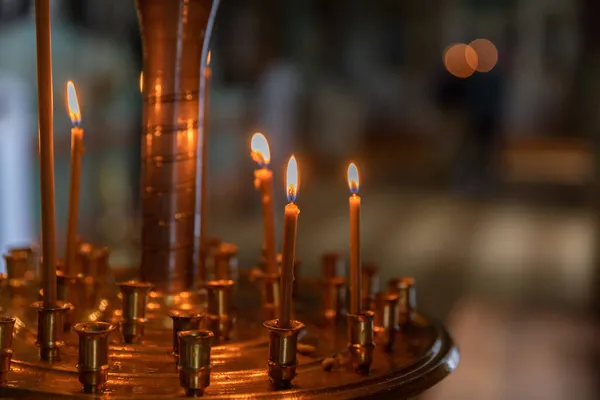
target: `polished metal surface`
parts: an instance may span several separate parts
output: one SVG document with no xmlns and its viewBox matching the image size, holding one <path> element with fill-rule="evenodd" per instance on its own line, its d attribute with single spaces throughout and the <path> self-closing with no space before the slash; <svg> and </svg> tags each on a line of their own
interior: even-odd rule
<svg viewBox="0 0 600 400">
<path fill-rule="evenodd" d="M 188 289 L 192 286 L 195 242 L 194 235 L 196 210 L 198 143 L 202 134 L 200 118 L 204 113 L 203 96 L 205 76 L 202 72 L 206 64 L 207 46 L 218 4 L 218 0 L 136 0 L 143 44 L 143 87 L 144 91 L 141 194 L 142 202 L 142 240 L 141 279 L 155 284 L 158 288 L 172 293 Z"/>
<path fill-rule="evenodd" d="M 354 372 L 348 353 L 345 324 L 332 324 L 321 316 L 318 281 L 301 281 L 299 294 L 295 306 L 294 318 L 307 326 L 298 337 L 296 378 L 291 389 L 281 391 L 270 389 L 267 365 L 269 350 L 269 332 L 262 325 L 261 301 L 258 288 L 241 276 L 233 303 L 234 312 L 237 318 L 232 330 L 230 340 L 214 346 L 211 352 L 211 372 L 210 385 L 203 394 L 208 398 L 216 397 L 245 399 L 249 397 L 317 399 L 325 395 L 334 399 L 367 398 L 371 396 L 394 399 L 413 396 L 434 385 L 451 372 L 458 364 L 458 353 L 451 339 L 443 328 L 417 315 L 411 325 L 397 336 L 396 345 L 391 353 L 385 352 L 383 336 L 376 336 L 370 375 L 360 376 Z M 171 298 L 152 293 L 143 344 L 126 344 L 116 331 L 109 335 L 109 364 L 107 385 L 105 395 L 115 399 L 170 399 L 184 395 L 172 350 L 172 322 L 167 313 L 176 309 L 183 310 L 202 304 L 204 299 L 185 292 Z M 13 346 L 14 353 L 11 372 L 7 376 L 7 384 L 0 388 L 0 396 L 36 399 L 87 397 L 83 394 L 76 365 L 79 359 L 77 334 L 72 331 L 64 334 L 65 345 L 61 350 L 61 360 L 50 363 L 40 360 L 35 344 L 36 336 L 35 310 L 22 306 L 23 302 L 1 295 L 1 300 L 6 312 L 17 316 Z M 121 319 L 121 305 L 117 295 L 117 288 L 112 286 L 112 295 L 105 299 L 98 299 L 105 312 L 92 315 L 103 315 L 107 322 L 114 324 Z M 132 278 L 128 276 L 118 276 L 119 280 Z"/>
</svg>

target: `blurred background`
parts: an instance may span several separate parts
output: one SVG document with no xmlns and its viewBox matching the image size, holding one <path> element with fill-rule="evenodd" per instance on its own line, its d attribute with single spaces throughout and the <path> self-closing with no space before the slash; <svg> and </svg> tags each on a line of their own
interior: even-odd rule
<svg viewBox="0 0 600 400">
<path fill-rule="evenodd" d="M 260 202 L 253 186 L 253 164 L 249 156 L 250 136 L 257 131 L 265 133 L 271 144 L 279 211 L 285 203 L 284 168 L 290 153 L 296 153 L 302 176 L 297 255 L 303 263 L 300 275 L 320 275 L 319 258 L 324 251 L 348 249 L 348 232 L 346 167 L 349 161 L 357 162 L 361 175 L 363 259 L 378 264 L 382 285 L 392 276 L 412 275 L 417 279 L 419 309 L 446 322 L 463 354 L 457 372 L 421 397 L 426 400 L 463 399 L 597 399 L 600 344 L 596 317 L 600 312 L 600 297 L 597 229 L 600 222 L 597 173 L 600 148 L 600 3 L 592 0 L 432 0 L 428 2 L 287 0 L 223 0 L 213 38 L 209 146 L 209 232 L 239 245 L 242 266 L 255 267 L 261 244 Z M 82 238 L 111 246 L 113 264 L 137 265 L 139 236 L 138 206 L 141 128 L 141 46 L 133 0 L 57 0 L 53 2 L 53 34 L 57 219 L 59 238 L 66 234 L 70 137 L 70 123 L 65 105 L 65 84 L 70 78 L 77 86 L 86 133 L 80 227 Z M 30 0 L 0 0 L 0 247 L 36 240 L 39 232 L 35 31 Z"/>
</svg>

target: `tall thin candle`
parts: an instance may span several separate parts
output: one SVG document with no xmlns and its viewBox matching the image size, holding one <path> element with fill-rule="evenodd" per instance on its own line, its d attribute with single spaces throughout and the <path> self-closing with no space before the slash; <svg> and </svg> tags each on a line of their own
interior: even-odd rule
<svg viewBox="0 0 600 400">
<path fill-rule="evenodd" d="M 42 281 L 43 295 L 43 304 L 45 308 L 55 307 L 57 295 L 56 288 L 55 209 L 54 180 L 54 154 L 53 131 L 53 98 L 50 9 L 50 0 L 35 0 L 36 39 L 38 94 L 39 141 L 40 153 L 40 174 L 42 221 L 42 239 L 43 273 Z"/>
<path fill-rule="evenodd" d="M 351 194 L 349 200 L 350 222 L 350 314 L 358 314 L 361 310 L 361 260 L 360 237 L 360 214 L 361 200 L 357 193 L 359 189 L 359 179 L 358 170 L 355 164 L 351 163 L 348 168 L 348 182 Z"/>
<path fill-rule="evenodd" d="M 69 275 L 74 275 L 80 272 L 76 269 L 75 259 L 77 239 L 78 223 L 79 200 L 81 184 L 81 178 L 82 158 L 84 150 L 83 143 L 84 130 L 80 127 L 81 115 L 75 87 L 73 82 L 69 81 L 67 85 L 67 94 L 69 115 L 73 125 L 71 132 L 70 180 L 69 203 L 67 233 L 65 261 L 65 272 Z"/>
<path fill-rule="evenodd" d="M 207 167 L 208 161 L 207 157 L 208 151 L 209 111 L 210 86 L 212 75 L 212 70 L 210 65 L 211 61 L 211 52 L 209 49 L 207 57 L 206 64 L 204 71 L 204 89 L 203 94 L 204 104 L 203 102 L 204 110 L 202 117 L 202 125 L 203 129 L 201 138 L 202 142 L 200 165 L 201 187 L 200 198 L 200 217 L 199 240 L 198 248 L 199 254 L 199 279 L 202 283 L 206 281 L 206 270 L 205 261 L 208 242 L 207 244 L 206 224 L 208 205 L 207 199 L 208 195 L 207 190 Z"/>
<path fill-rule="evenodd" d="M 297 226 L 298 216 L 300 212 L 298 206 L 294 203 L 296 199 L 298 187 L 298 171 L 296 159 L 293 155 L 288 162 L 286 177 L 287 198 L 289 202 L 285 207 L 282 259 L 281 290 L 280 314 L 278 324 L 278 328 L 290 328 L 292 301 L 292 296 L 294 277 L 294 270 L 295 250 Z"/>
<path fill-rule="evenodd" d="M 262 133 L 257 133 L 253 135 L 251 142 L 252 157 L 259 167 L 254 173 L 255 179 L 255 186 L 260 189 L 263 215 L 263 235 L 264 233 L 263 244 L 265 249 L 266 261 L 266 272 L 273 274 L 277 273 L 277 269 L 274 214 L 273 191 L 273 173 L 269 167 L 270 159 L 270 154 L 269 145 L 265 137 Z"/>
</svg>

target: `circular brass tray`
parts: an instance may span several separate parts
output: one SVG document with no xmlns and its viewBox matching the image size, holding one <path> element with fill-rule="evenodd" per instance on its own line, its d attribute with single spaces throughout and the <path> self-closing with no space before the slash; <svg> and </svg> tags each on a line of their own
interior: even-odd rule
<svg viewBox="0 0 600 400">
<path fill-rule="evenodd" d="M 421 316 L 417 317 L 412 325 L 399 335 L 395 349 L 392 353 L 386 353 L 382 344 L 377 342 L 371 374 L 365 377 L 359 376 L 343 361 L 346 344 L 345 324 L 328 322 L 320 314 L 317 282 L 301 282 L 299 292 L 304 294 L 295 299 L 296 318 L 307 325 L 300 339 L 297 375 L 291 390 L 276 391 L 270 387 L 266 371 L 268 344 L 267 330 L 261 326 L 264 318 L 261 314 L 260 294 L 254 286 L 242 279 L 235 293 L 236 318 L 231 341 L 213 346 L 211 384 L 203 397 L 243 399 L 254 398 L 334 399 L 381 398 L 399 399 L 416 395 L 436 384 L 455 369 L 459 360 L 459 354 L 447 332 L 440 326 Z M 174 307 L 183 308 L 193 296 L 186 294 L 183 298 L 153 299 L 144 342 L 138 345 L 122 344 L 118 331 L 111 335 L 109 379 L 106 392 L 101 395 L 84 394 L 78 381 L 77 365 L 77 335 L 72 332 L 65 333 L 65 346 L 61 351 L 61 360 L 53 363 L 40 361 L 35 343 L 35 312 L 26 307 L 27 301 L 13 297 L 6 311 L 15 310 L 18 317 L 13 345 L 14 356 L 7 384 L 0 388 L 0 397 L 34 399 L 85 398 L 138 399 L 170 399 L 183 397 L 184 393 L 180 386 L 174 358 L 171 354 L 172 336 L 167 311 Z M 87 319 L 102 319 L 110 321 L 118 319 L 119 301 L 116 297 L 99 300 L 99 309 L 87 315 Z M 330 372 L 323 369 L 323 359 L 337 355 L 338 362 Z"/>
</svg>

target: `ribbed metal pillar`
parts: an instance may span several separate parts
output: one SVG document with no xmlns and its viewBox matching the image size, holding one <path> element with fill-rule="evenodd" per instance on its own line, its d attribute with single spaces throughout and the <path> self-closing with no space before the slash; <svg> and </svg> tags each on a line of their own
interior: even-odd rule
<svg viewBox="0 0 600 400">
<path fill-rule="evenodd" d="M 141 181 L 142 219 L 142 236 L 141 278 L 156 285 L 158 289 L 170 292 L 175 292 L 188 289 L 192 283 L 194 252 L 194 225 L 195 221 L 197 184 L 198 141 L 203 139 L 199 121 L 203 99 L 204 81 L 203 73 L 210 33 L 219 0 L 136 0 L 143 44 L 143 96 L 144 100 Z"/>
</svg>

